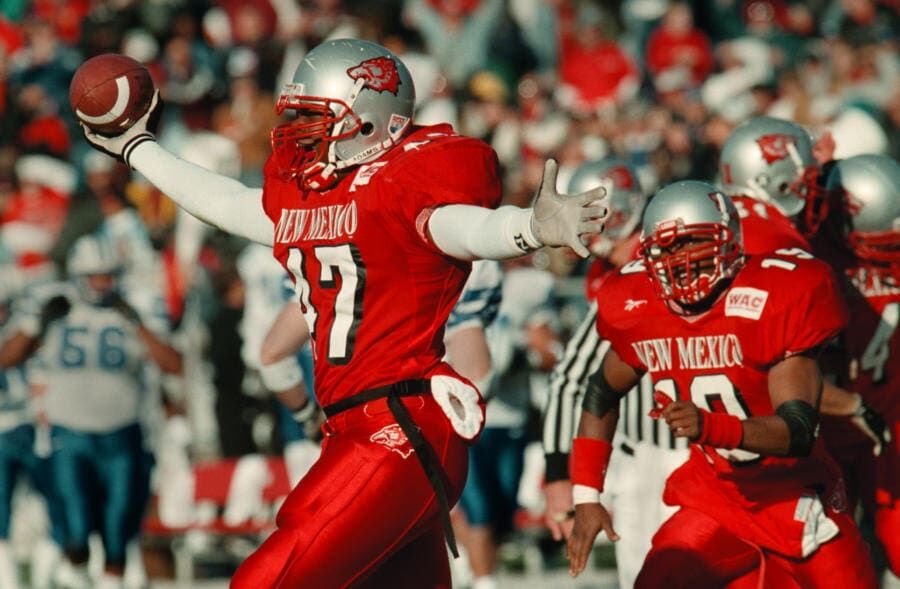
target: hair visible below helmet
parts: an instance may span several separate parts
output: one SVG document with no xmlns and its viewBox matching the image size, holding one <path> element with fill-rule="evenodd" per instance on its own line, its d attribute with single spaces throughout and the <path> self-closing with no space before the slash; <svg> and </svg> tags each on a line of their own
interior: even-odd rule
<svg viewBox="0 0 900 589">
<path fill-rule="evenodd" d="M 600 160 L 585 162 L 578 166 L 569 181 L 567 193 L 574 194 L 584 192 L 600 186 L 605 187 L 609 198 L 610 214 L 605 224 L 605 230 L 601 236 L 614 241 L 629 237 L 638 227 L 643 209 L 646 203 L 646 198 L 639 183 L 636 172 L 631 165 L 621 159 L 607 158 Z"/>
<path fill-rule="evenodd" d="M 95 235 L 87 235 L 78 239 L 73 245 L 68 255 L 66 268 L 68 276 L 76 283 L 82 296 L 88 302 L 95 304 L 102 304 L 111 293 L 109 291 L 99 292 L 92 288 L 89 283 L 89 277 L 97 275 L 114 275 L 118 273 L 121 267 L 113 249 L 107 241 Z"/>
<path fill-rule="evenodd" d="M 808 132 L 801 126 L 789 121 L 770 117 L 757 117 L 749 120 L 736 128 L 726 140 L 720 158 L 720 182 L 727 195 L 744 195 L 775 204 L 789 217 L 800 213 L 817 195 L 815 184 L 818 169 L 812 152 L 813 142 Z"/>
<path fill-rule="evenodd" d="M 320 188 L 320 180 L 330 178 L 335 171 L 375 159 L 398 142 L 410 127 L 415 99 L 415 90 L 409 70 L 396 55 L 378 44 L 356 39 L 338 39 L 324 42 L 310 51 L 295 71 L 292 81 L 284 86 L 276 103 L 276 111 L 280 116 L 286 109 L 313 116 L 277 126 L 272 133 L 273 152 L 284 177 L 297 179 L 303 187 Z"/>
<path fill-rule="evenodd" d="M 641 253 L 658 293 L 664 301 L 676 303 L 685 311 L 698 303 L 704 302 L 738 272 L 743 260 L 742 238 L 738 213 L 731 200 L 711 184 L 697 181 L 682 181 L 668 185 L 656 193 L 648 202 L 644 212 L 641 240 Z"/>
<path fill-rule="evenodd" d="M 835 164 L 828 177 L 826 186 L 829 191 L 841 191 L 844 205 L 850 216 L 852 227 L 848 236 L 849 244 L 860 259 L 880 265 L 888 265 L 900 271 L 900 164 L 888 156 L 880 155 L 859 155 L 842 160 Z"/>
</svg>

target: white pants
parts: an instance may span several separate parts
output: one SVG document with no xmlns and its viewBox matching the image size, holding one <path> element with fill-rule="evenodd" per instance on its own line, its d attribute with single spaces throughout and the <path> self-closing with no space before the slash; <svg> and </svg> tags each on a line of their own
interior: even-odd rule
<svg viewBox="0 0 900 589">
<path fill-rule="evenodd" d="M 677 510 L 663 503 L 662 498 L 666 478 L 688 458 L 688 449 L 669 450 L 646 443 L 629 443 L 617 433 L 608 474 L 610 503 L 614 527 L 621 539 L 615 543 L 615 550 L 620 589 L 631 589 L 650 547 L 653 536 L 663 522 Z"/>
</svg>

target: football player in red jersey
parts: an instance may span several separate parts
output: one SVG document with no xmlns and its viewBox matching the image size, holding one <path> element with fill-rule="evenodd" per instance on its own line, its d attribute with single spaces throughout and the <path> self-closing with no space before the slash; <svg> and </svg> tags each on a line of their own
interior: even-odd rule
<svg viewBox="0 0 900 589">
<path fill-rule="evenodd" d="M 272 130 L 273 153 L 265 168 L 264 188 L 253 189 L 180 160 L 158 145 L 148 127 L 154 109 L 123 134 L 109 139 L 86 130 L 85 137 L 95 147 L 122 158 L 193 215 L 225 230 L 274 247 L 274 254 L 289 271 L 314 342 L 314 374 L 318 399 L 327 417 L 322 456 L 289 495 L 277 517 L 277 529 L 234 575 L 232 587 L 449 587 L 450 577 L 441 528 L 454 548 L 447 510 L 457 499 L 466 477 L 467 442 L 479 435 L 484 409 L 478 391 L 443 362 L 443 327 L 467 277 L 472 259 L 516 257 L 543 245 L 567 245 L 587 256 L 581 236 L 600 232 L 606 212 L 602 188 L 570 198 L 556 194 L 556 162 L 549 161 L 534 209 L 496 208 L 501 192 L 496 156 L 487 144 L 455 134 L 449 124 L 418 128 L 411 123 L 415 93 L 409 72 L 398 58 L 380 45 L 355 39 L 326 41 L 308 53 L 277 100 L 277 113 L 294 118 Z"/>
<path fill-rule="evenodd" d="M 816 360 L 817 350 L 844 327 L 848 317 L 830 269 L 802 250 L 784 250 L 768 255 L 744 256 L 738 212 L 728 198 L 707 183 L 688 181 L 668 185 L 650 200 L 644 212 L 640 259 L 627 265 L 601 287 L 598 328 L 612 345 L 585 396 L 579 432 L 572 447 L 572 478 L 577 521 L 568 548 L 573 575 L 583 570 L 595 536 L 602 528 L 613 541 L 618 537 L 599 498 L 621 396 L 648 372 L 654 382 L 660 407 L 655 410 L 675 434 L 693 441 L 690 458 L 668 480 L 664 500 L 680 509 L 658 530 L 635 587 L 709 587 L 751 582 L 765 587 L 809 586 L 872 587 L 877 586 L 868 551 L 849 513 L 837 469 L 816 436 L 822 379 Z M 638 314 L 626 303 L 630 300 L 647 300 Z"/>
<path fill-rule="evenodd" d="M 828 175 L 827 188 L 841 195 L 851 222 L 847 243 L 856 256 L 856 262 L 845 271 L 854 289 L 847 298 L 853 320 L 844 334 L 843 342 L 850 356 L 847 388 L 857 392 L 877 411 L 885 417 L 893 435 L 878 458 L 873 460 L 869 453 L 859 453 L 863 483 L 863 503 L 874 512 L 876 536 L 883 545 L 891 571 L 900 577 L 900 361 L 900 329 L 900 188 L 900 164 L 885 155 L 859 155 L 838 162 Z"/>
<path fill-rule="evenodd" d="M 824 188 L 826 172 L 834 163 L 826 163 L 833 152 L 833 140 L 827 132 L 815 143 L 803 127 L 793 122 L 770 117 L 755 117 L 738 126 L 727 139 L 721 152 L 720 176 L 724 192 L 731 197 L 740 215 L 746 253 L 767 252 L 785 248 L 801 248 L 828 262 L 841 278 L 846 268 L 854 265 L 855 257 L 848 247 L 843 247 L 843 210 L 839 195 Z M 833 368 L 843 362 L 834 358 L 835 350 L 828 350 L 820 362 L 827 376 L 820 409 L 823 415 L 822 432 L 828 449 L 844 471 L 850 502 L 855 505 L 858 495 L 859 467 L 873 450 L 879 453 L 887 432 L 882 418 L 857 395 L 851 394 L 833 384 Z"/>
<path fill-rule="evenodd" d="M 792 122 L 770 117 L 755 117 L 738 126 L 729 136 L 723 146 L 719 166 L 722 191 L 731 198 L 741 218 L 745 252 L 774 251 L 778 249 L 797 247 L 809 251 L 809 243 L 796 228 L 791 218 L 803 212 L 818 172 L 817 162 L 813 156 L 813 142 L 806 130 Z"/>
</svg>

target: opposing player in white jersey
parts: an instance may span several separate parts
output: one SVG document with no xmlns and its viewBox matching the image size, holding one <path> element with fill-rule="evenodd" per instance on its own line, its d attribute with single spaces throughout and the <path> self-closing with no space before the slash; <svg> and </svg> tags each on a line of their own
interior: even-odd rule
<svg viewBox="0 0 900 589">
<path fill-rule="evenodd" d="M 42 329 L 17 333 L 14 338 L 27 340 L 26 354 L 34 354 L 33 382 L 44 388 L 42 413 L 51 426 L 52 452 L 50 459 L 52 481 L 64 509 L 66 531 L 65 550 L 69 565 L 58 580 L 64 587 L 121 587 L 126 545 L 136 532 L 133 518 L 145 493 L 136 487 L 143 479 L 144 458 L 139 417 L 142 366 L 149 360 L 165 372 L 178 373 L 181 369 L 181 354 L 160 339 L 142 323 L 137 312 L 122 299 L 117 289 L 118 260 L 106 241 L 94 236 L 85 236 L 73 245 L 67 264 L 73 287 L 69 295 L 51 300 L 54 321 L 42 321 Z M 98 525 L 106 557 L 105 573 L 98 583 L 90 581 L 85 566 L 89 555 L 88 535 Z"/>
<path fill-rule="evenodd" d="M 499 545 L 513 527 L 513 517 L 519 506 L 520 486 L 531 483 L 536 494 L 538 480 L 524 481 L 528 418 L 534 380 L 553 366 L 560 350 L 554 301 L 554 279 L 550 273 L 526 264 L 506 263 L 504 270 L 502 287 L 484 290 L 485 306 L 495 308 L 496 319 L 487 326 L 486 333 L 494 377 L 482 388 L 487 398 L 485 427 L 477 442 L 470 449 L 470 469 L 460 502 L 467 524 L 460 535 L 468 552 L 473 575 L 472 589 L 493 589 L 497 587 L 496 572 Z M 480 290 L 470 289 L 468 284 L 448 323 L 448 337 L 455 337 L 454 322 L 462 303 L 472 296 L 477 297 Z M 499 309 L 490 300 L 489 296 L 499 301 Z"/>
<path fill-rule="evenodd" d="M 268 390 L 262 392 L 268 396 L 271 382 L 261 378 L 263 342 L 277 320 L 281 309 L 293 299 L 293 287 L 286 272 L 271 255 L 271 249 L 258 244 L 249 244 L 239 255 L 237 261 L 237 271 L 244 285 L 244 312 L 238 327 L 242 340 L 241 356 L 246 368 L 244 390 L 251 394 L 262 387 Z M 307 472 L 319 455 L 319 446 L 307 438 L 300 424 L 291 414 L 283 403 L 275 402 L 275 409 L 281 436 L 284 443 L 284 455 L 290 481 L 294 484 Z M 308 345 L 302 345 L 288 361 L 298 367 L 306 389 L 311 391 L 311 357 Z"/>
<path fill-rule="evenodd" d="M 27 479 L 33 489 L 48 498 L 47 511 L 51 525 L 51 538 L 40 539 L 34 548 L 30 578 L 32 586 L 38 589 L 48 588 L 51 575 L 59 556 L 61 544 L 64 540 L 60 517 L 59 503 L 50 500 L 49 468 L 45 457 L 36 451 L 36 432 L 28 385 L 24 366 L 20 364 L 6 368 L 0 368 L 0 586 L 4 589 L 17 589 L 22 586 L 17 564 L 14 557 L 14 547 L 10 537 L 14 490 L 23 477 Z M 15 293 L 11 282 L 4 280 L 0 288 L 0 340 L 17 328 L 16 316 L 13 312 Z M 7 277 L 1 270 L 0 275 Z"/>
</svg>

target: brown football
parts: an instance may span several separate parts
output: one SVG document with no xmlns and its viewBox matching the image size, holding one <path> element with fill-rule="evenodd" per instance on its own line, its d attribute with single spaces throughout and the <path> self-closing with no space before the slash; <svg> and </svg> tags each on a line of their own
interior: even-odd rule
<svg viewBox="0 0 900 589">
<path fill-rule="evenodd" d="M 154 84 L 147 68 L 133 59 L 120 54 L 104 54 L 89 59 L 78 68 L 71 82 L 69 93 L 70 104 L 77 118 L 94 131 L 107 135 L 116 135 L 128 129 L 133 123 L 147 112 L 154 92 Z"/>
</svg>

